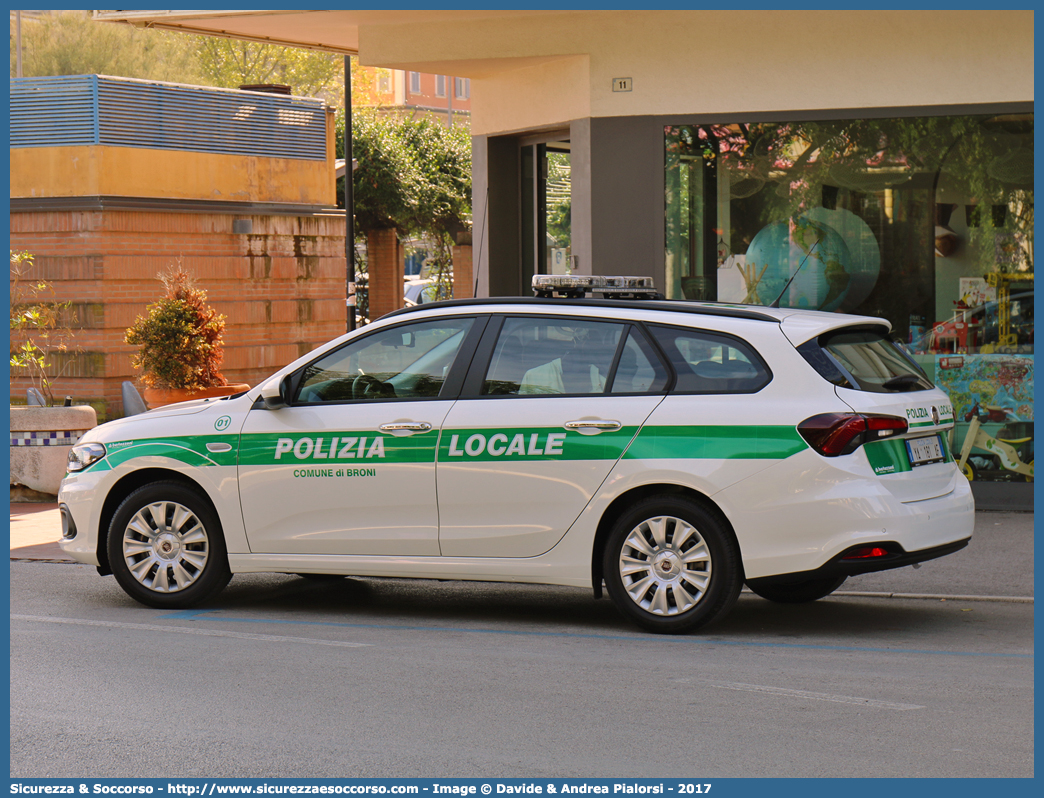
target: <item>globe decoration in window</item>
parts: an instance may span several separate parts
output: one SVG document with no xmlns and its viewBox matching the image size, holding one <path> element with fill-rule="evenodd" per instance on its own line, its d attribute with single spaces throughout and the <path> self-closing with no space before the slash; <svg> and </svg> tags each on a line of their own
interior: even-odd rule
<svg viewBox="0 0 1044 798">
<path fill-rule="evenodd" d="M 841 307 L 852 284 L 852 257 L 849 248 L 840 234 L 830 226 L 803 215 L 767 226 L 757 233 L 748 248 L 746 256 L 747 274 L 754 275 L 756 283 L 748 293 L 760 304 L 771 305 L 779 297 L 779 306 L 832 311 Z"/>
</svg>

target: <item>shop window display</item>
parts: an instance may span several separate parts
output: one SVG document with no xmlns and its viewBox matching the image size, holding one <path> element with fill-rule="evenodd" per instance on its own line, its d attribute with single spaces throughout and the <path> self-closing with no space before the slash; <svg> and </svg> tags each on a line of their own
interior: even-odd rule
<svg viewBox="0 0 1044 798">
<path fill-rule="evenodd" d="M 933 380 L 951 394 L 959 422 L 951 445 L 973 480 L 1033 480 L 1033 113 L 1005 114 L 668 126 L 665 130 L 665 291 L 671 297 L 796 307 L 883 316 Z"/>
</svg>

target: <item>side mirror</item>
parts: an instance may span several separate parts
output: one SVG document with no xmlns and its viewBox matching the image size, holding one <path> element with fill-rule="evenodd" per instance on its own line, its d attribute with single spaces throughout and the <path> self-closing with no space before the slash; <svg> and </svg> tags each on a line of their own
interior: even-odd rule
<svg viewBox="0 0 1044 798">
<path fill-rule="evenodd" d="M 261 397 L 264 403 L 266 409 L 273 410 L 288 406 L 291 386 L 291 375 L 287 375 L 277 381 L 271 381 L 262 388 L 261 393 Z"/>
</svg>

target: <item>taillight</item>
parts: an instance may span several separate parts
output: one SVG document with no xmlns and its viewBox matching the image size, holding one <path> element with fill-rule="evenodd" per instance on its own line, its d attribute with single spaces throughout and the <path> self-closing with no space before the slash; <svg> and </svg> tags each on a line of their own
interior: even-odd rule
<svg viewBox="0 0 1044 798">
<path fill-rule="evenodd" d="M 889 556 L 890 552 L 887 549 L 880 546 L 867 546 L 865 547 L 857 548 L 843 555 L 841 559 L 845 560 L 866 559 L 875 559 Z"/>
<path fill-rule="evenodd" d="M 907 432 L 907 420 L 898 417 L 883 415 L 864 415 L 852 413 L 829 413 L 813 416 L 800 423 L 797 428 L 808 444 L 820 454 L 830 457 L 852 453 L 863 444 Z"/>
</svg>

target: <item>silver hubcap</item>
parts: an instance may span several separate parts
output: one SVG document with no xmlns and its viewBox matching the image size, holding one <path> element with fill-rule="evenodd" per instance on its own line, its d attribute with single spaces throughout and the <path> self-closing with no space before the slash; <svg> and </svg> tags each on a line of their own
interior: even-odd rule
<svg viewBox="0 0 1044 798">
<path fill-rule="evenodd" d="M 169 593 L 183 590 L 195 582 L 203 572 L 209 553 L 209 540 L 205 528 L 192 511 L 177 502 L 165 501 L 145 506 L 136 513 L 126 528 L 123 538 L 123 556 L 132 576 L 144 586 L 156 592 Z"/>
<path fill-rule="evenodd" d="M 703 538 L 695 528 L 684 520 L 668 516 L 647 519 L 634 528 L 627 537 L 621 550 L 619 566 L 623 584 L 630 598 L 641 608 L 655 615 L 672 616 L 686 612 L 699 602 L 705 593 L 711 577 L 712 567 L 711 555 Z"/>
</svg>

